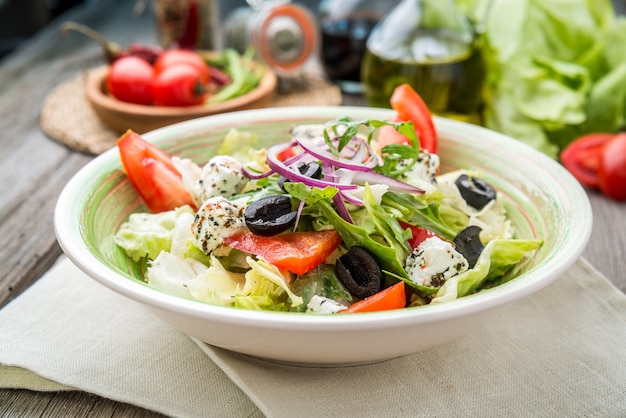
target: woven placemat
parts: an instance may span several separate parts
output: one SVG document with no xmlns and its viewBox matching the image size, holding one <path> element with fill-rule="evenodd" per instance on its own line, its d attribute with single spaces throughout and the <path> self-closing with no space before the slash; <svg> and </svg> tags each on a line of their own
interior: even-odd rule
<svg viewBox="0 0 626 418">
<path fill-rule="evenodd" d="M 45 134 L 51 138 L 75 150 L 92 154 L 99 154 L 113 147 L 119 134 L 104 125 L 93 110 L 84 93 L 87 73 L 83 72 L 75 77 L 59 85 L 52 90 L 44 101 L 40 119 L 41 127 Z M 342 100 L 340 89 L 319 75 L 313 74 L 305 74 L 298 82 L 287 84 L 288 90 L 285 83 L 281 84 L 278 92 L 267 107 L 276 107 L 307 105 L 340 105 Z"/>
</svg>

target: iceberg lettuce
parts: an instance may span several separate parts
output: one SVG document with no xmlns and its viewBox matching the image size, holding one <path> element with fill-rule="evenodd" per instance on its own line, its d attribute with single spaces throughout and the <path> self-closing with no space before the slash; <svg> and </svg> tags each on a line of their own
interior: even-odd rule
<svg viewBox="0 0 626 418">
<path fill-rule="evenodd" d="M 122 225 L 114 236 L 114 240 L 117 245 L 124 249 L 127 255 L 136 262 L 145 257 L 153 260 L 163 251 L 170 251 L 174 239 L 177 221 L 180 217 L 184 217 L 190 214 L 194 216 L 195 214 L 190 206 L 184 206 L 173 210 L 155 214 L 151 213 L 134 213 L 130 215 L 128 220 Z M 182 248 L 187 246 L 181 240 L 185 239 L 180 233 L 176 233 L 177 239 L 176 247 L 183 251 Z M 188 223 L 186 229 L 190 228 Z"/>
<path fill-rule="evenodd" d="M 482 42 L 488 69 L 485 92 L 484 122 L 486 126 L 520 140 L 554 157 L 576 137 L 589 132 L 614 132 L 626 123 L 626 17 L 616 16 L 610 0 L 499 0 L 492 1 Z M 468 9 L 484 9 L 485 0 L 457 0 Z"/>
<path fill-rule="evenodd" d="M 431 303 L 437 303 L 446 302 L 472 293 L 488 282 L 501 277 L 514 265 L 520 262 L 526 254 L 538 248 L 543 244 L 543 240 L 529 240 L 497 239 L 490 242 L 486 245 L 473 268 L 449 279 L 438 291 Z"/>
</svg>

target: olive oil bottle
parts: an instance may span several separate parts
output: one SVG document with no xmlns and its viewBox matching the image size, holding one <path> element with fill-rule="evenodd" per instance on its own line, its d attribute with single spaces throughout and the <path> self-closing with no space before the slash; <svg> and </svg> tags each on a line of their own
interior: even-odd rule
<svg viewBox="0 0 626 418">
<path fill-rule="evenodd" d="M 389 100 L 395 87 L 403 83 L 408 83 L 419 93 L 434 114 L 479 123 L 483 83 L 486 76 L 486 68 L 481 51 L 476 41 L 476 34 L 470 22 L 456 7 L 452 0 L 405 0 L 381 21 L 371 34 L 361 68 L 361 76 L 365 89 L 365 95 L 370 105 L 378 107 L 390 107 Z"/>
</svg>

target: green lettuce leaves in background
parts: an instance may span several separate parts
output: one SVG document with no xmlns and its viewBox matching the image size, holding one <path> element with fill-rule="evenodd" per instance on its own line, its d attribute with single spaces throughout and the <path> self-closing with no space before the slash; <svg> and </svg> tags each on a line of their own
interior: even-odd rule
<svg viewBox="0 0 626 418">
<path fill-rule="evenodd" d="M 566 145 L 580 135 L 590 132 L 614 132 L 626 125 L 626 18 L 617 16 L 610 0 L 492 0 L 482 42 L 489 71 L 485 88 L 484 125 L 518 139 L 555 158 Z M 458 0 L 463 6 L 482 13 L 489 0 Z"/>
</svg>

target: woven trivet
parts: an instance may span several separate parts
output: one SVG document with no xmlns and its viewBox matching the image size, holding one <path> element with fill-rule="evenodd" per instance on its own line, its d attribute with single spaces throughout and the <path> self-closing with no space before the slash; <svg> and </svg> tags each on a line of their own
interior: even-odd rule
<svg viewBox="0 0 626 418">
<path fill-rule="evenodd" d="M 92 154 L 99 154 L 114 146 L 116 139 L 120 136 L 116 132 L 104 125 L 93 110 L 84 93 L 84 87 L 87 73 L 82 73 L 77 76 L 55 87 L 45 99 L 40 118 L 41 127 L 45 134 L 75 150 Z M 305 76 L 303 81 L 291 85 L 288 93 L 282 87 L 267 107 L 277 107 L 307 105 L 327 105 L 331 106 L 340 105 L 342 100 L 340 89 L 335 85 L 320 76 L 312 74 Z"/>
</svg>

